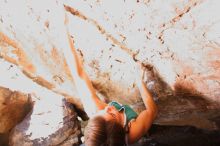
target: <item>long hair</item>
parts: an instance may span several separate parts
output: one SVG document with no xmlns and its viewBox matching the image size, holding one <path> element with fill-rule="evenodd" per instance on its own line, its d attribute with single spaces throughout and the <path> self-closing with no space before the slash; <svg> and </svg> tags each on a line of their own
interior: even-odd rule
<svg viewBox="0 0 220 146">
<path fill-rule="evenodd" d="M 122 126 L 117 122 L 113 120 L 109 121 L 106 121 L 103 117 L 99 116 L 97 116 L 89 120 L 87 127 L 85 129 L 85 134 L 84 132 L 85 138 L 85 145 L 88 146 L 123 146 L 126 144 L 125 141 L 125 132 L 123 126 Z"/>
</svg>

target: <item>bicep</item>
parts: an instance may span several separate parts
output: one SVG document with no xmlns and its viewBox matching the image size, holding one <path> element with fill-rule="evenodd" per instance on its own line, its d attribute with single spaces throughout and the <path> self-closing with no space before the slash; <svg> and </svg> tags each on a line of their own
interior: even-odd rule
<svg viewBox="0 0 220 146">
<path fill-rule="evenodd" d="M 152 124 L 154 119 L 154 113 L 150 112 L 152 111 L 145 110 L 143 111 L 142 111 L 136 119 L 135 121 L 131 122 L 130 129 L 129 127 L 128 141 L 129 143 L 133 143 L 137 141 L 148 131 Z"/>
</svg>

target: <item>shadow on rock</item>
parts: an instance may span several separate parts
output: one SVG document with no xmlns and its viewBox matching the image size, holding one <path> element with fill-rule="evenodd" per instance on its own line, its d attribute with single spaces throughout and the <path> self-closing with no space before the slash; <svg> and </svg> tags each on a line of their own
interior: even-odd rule
<svg viewBox="0 0 220 146">
<path fill-rule="evenodd" d="M 149 131 L 147 136 L 142 140 L 143 144 L 143 145 L 156 146 L 219 146 L 220 144 L 220 131 L 214 130 L 210 131 L 210 130 L 199 129 L 195 127 L 191 126 L 174 126 L 166 125 L 168 126 L 153 125 Z"/>
</svg>

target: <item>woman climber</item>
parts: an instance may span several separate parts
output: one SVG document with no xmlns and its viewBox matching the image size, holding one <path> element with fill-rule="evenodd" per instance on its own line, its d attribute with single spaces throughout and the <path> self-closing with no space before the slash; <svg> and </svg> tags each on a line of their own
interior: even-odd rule
<svg viewBox="0 0 220 146">
<path fill-rule="evenodd" d="M 84 133 L 85 137 L 85 146 L 122 146 L 134 143 L 140 139 L 144 135 L 145 135 L 148 130 L 151 126 L 157 114 L 157 107 L 152 97 L 143 80 L 144 72 L 144 67 L 140 64 L 138 64 L 139 69 L 138 72 L 140 72 L 138 76 L 137 84 L 141 94 L 142 99 L 146 108 L 145 110 L 138 115 L 130 106 L 126 105 L 122 105 L 119 103 L 114 101 L 107 104 L 98 98 L 90 80 L 87 74 L 83 68 L 83 64 L 81 58 L 77 54 L 76 50 L 73 46 L 71 38 L 69 37 L 70 44 L 72 51 L 74 60 L 73 64 L 75 69 L 73 72 L 73 76 L 77 91 L 79 95 L 82 100 L 83 105 L 86 110 L 87 114 L 90 115 L 90 119 Z M 94 104 L 96 108 L 97 113 L 91 113 L 88 108 L 92 104 Z"/>
</svg>

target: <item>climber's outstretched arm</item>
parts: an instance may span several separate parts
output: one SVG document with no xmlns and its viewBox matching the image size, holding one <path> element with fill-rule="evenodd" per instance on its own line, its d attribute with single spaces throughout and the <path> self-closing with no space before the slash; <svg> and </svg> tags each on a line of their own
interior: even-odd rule
<svg viewBox="0 0 220 146">
<path fill-rule="evenodd" d="M 140 77 L 137 82 L 138 87 L 140 91 L 141 96 L 146 108 L 146 110 L 142 111 L 136 119 L 135 121 L 131 122 L 129 133 L 128 140 L 129 143 L 133 143 L 140 139 L 149 129 L 151 126 L 153 122 L 156 117 L 157 113 L 157 107 L 153 99 L 151 94 L 147 88 L 143 80 L 143 77 Z M 143 67 L 141 70 L 141 75 L 139 76 L 143 76 L 144 72 Z"/>
<path fill-rule="evenodd" d="M 74 47 L 73 41 L 68 33 L 68 37 L 70 46 L 73 56 L 74 60 L 73 64 L 75 69 L 73 75 L 74 80 L 78 93 L 83 104 L 84 108 L 89 108 L 87 107 L 92 105 L 91 101 L 92 102 L 93 102 L 97 108 L 97 110 L 99 110 L 104 109 L 107 104 L 100 100 L 96 94 L 96 90 L 94 89 L 92 84 L 87 74 L 83 68 L 83 65 L 81 57 L 77 54 L 76 50 Z"/>
</svg>

